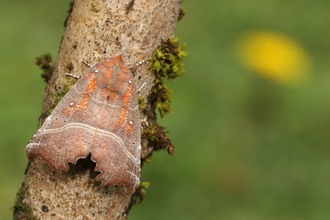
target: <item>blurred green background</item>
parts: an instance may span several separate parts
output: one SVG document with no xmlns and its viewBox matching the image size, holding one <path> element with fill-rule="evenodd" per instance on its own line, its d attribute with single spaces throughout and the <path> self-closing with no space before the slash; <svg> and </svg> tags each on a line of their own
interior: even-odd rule
<svg viewBox="0 0 330 220">
<path fill-rule="evenodd" d="M 172 219 L 281 220 L 316 220 L 330 219 L 330 147 L 330 60 L 330 0 L 283 0 L 185 1 L 182 7 L 188 12 L 176 29 L 176 36 L 180 37 L 182 42 L 187 42 L 189 54 L 185 61 L 185 74 L 168 85 L 173 89 L 174 114 L 161 119 L 161 125 L 168 127 L 170 137 L 176 148 L 175 154 L 171 157 L 165 152 L 154 153 L 152 164 L 146 164 L 142 172 L 142 181 L 150 182 L 145 202 L 133 207 L 129 219 Z M 70 1 L 46 0 L 4 0 L 0 9 L 1 34 L 0 53 L 0 106 L 0 219 L 12 219 L 12 209 L 16 193 L 23 181 L 26 164 L 25 145 L 37 129 L 37 119 L 41 112 L 41 106 L 45 84 L 40 77 L 41 71 L 34 64 L 34 58 L 50 51 L 55 60 L 64 29 L 63 25 Z M 237 41 L 243 33 L 253 30 L 269 31 L 280 33 L 297 42 L 307 55 L 312 63 L 308 79 L 298 85 L 284 85 L 276 81 L 268 80 L 244 65 L 235 51 Z"/>
</svg>

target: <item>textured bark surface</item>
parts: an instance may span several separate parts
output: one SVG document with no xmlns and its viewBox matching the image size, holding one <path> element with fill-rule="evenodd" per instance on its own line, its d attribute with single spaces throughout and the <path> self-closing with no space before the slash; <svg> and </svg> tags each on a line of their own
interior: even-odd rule
<svg viewBox="0 0 330 220">
<path fill-rule="evenodd" d="M 81 62 L 82 61 L 93 65 L 100 61 L 108 59 L 122 46 L 126 66 L 130 67 L 142 60 L 149 59 L 157 47 L 161 44 L 161 40 L 165 40 L 173 36 L 173 32 L 177 22 L 182 0 L 161 0 L 157 1 L 145 0 L 75 0 L 66 23 L 66 28 L 62 40 L 58 57 L 52 77 L 49 81 L 44 95 L 43 111 L 47 111 L 54 103 L 53 94 L 62 90 L 64 84 L 70 84 L 73 80 L 63 74 L 67 72 L 79 76 L 84 74 L 88 67 Z M 27 219 L 32 216 L 38 219 L 126 219 L 131 205 L 131 196 L 127 196 L 122 186 L 100 187 L 100 183 L 94 179 L 97 174 L 93 170 L 93 163 L 88 160 L 83 161 L 79 160 L 76 166 L 72 166 L 67 173 L 56 174 L 46 163 L 39 159 L 30 163 L 26 172 L 26 176 L 20 193 L 21 203 L 29 208 L 15 209 L 15 216 L 19 219 Z M 134 80 L 137 88 L 146 83 L 139 95 L 147 98 L 154 83 L 154 78 L 148 70 L 148 63 L 139 67 L 135 73 Z M 142 158 L 150 152 L 145 147 L 147 143 L 143 143 Z M 146 121 L 148 115 L 141 115 L 141 122 Z M 26 213 L 28 209 L 31 213 Z"/>
</svg>

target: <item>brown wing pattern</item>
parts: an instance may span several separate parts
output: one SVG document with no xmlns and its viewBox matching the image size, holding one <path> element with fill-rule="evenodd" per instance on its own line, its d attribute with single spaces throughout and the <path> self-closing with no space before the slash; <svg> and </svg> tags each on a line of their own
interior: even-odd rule
<svg viewBox="0 0 330 220">
<path fill-rule="evenodd" d="M 79 158 L 86 158 L 91 152 L 91 158 L 96 164 L 95 170 L 102 172 L 96 178 L 97 181 L 102 181 L 101 186 L 120 184 L 124 184 L 127 189 L 127 194 L 132 194 L 138 186 L 140 181 L 140 154 L 141 150 L 140 139 L 141 141 L 140 124 L 137 93 L 132 81 L 132 73 L 125 66 L 121 53 L 117 52 L 110 60 L 99 63 L 80 79 L 76 83 L 62 99 L 42 126 L 29 142 L 26 148 L 26 152 L 29 159 L 40 158 L 45 161 L 58 173 L 62 170 L 67 172 L 69 168 L 68 162 L 75 164 Z"/>
</svg>

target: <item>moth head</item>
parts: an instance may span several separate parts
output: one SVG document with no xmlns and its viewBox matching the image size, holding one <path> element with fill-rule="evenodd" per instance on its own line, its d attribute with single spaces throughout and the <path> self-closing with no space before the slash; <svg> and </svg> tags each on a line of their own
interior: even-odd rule
<svg viewBox="0 0 330 220">
<path fill-rule="evenodd" d="M 125 66 L 122 55 L 120 54 L 110 59 L 111 60 L 101 62 L 96 65 L 97 75 L 97 80 L 99 84 L 99 86 L 103 88 L 107 88 L 110 91 L 115 91 L 122 94 L 126 92 L 127 86 L 128 86 L 132 83 L 131 80 L 133 76 L 130 70 Z"/>
</svg>

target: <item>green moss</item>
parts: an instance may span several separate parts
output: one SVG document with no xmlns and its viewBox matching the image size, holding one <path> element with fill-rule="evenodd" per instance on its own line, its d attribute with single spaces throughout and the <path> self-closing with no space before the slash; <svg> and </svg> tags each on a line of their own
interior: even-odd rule
<svg viewBox="0 0 330 220">
<path fill-rule="evenodd" d="M 151 155 L 147 156 L 149 157 L 143 158 L 143 164 L 147 163 L 151 163 L 152 162 Z"/>
<path fill-rule="evenodd" d="M 178 18 L 178 22 L 179 21 L 185 16 L 186 12 L 185 10 L 181 9 L 180 10 Z"/>
<path fill-rule="evenodd" d="M 183 61 L 187 54 L 186 48 L 185 44 L 178 46 L 179 38 L 170 38 L 167 40 L 162 42 L 161 47 L 156 50 L 153 55 L 151 60 L 151 64 L 150 68 L 156 77 L 156 82 L 154 87 L 152 91 L 152 102 L 159 111 L 161 117 L 167 114 L 172 113 L 171 101 L 171 97 L 172 91 L 168 89 L 164 82 L 164 79 L 174 79 L 181 75 L 184 72 L 183 67 L 184 66 Z"/>
<path fill-rule="evenodd" d="M 185 58 L 187 54 L 186 48 L 185 44 L 178 46 L 179 38 L 170 38 L 166 41 L 163 41 L 161 47 L 156 50 L 153 55 L 151 61 L 152 62 L 151 66 L 151 70 L 153 71 L 157 78 L 164 78 L 173 79 L 179 77 L 183 72 L 183 58 Z"/>
<path fill-rule="evenodd" d="M 40 128 L 44 122 L 45 120 L 50 114 L 53 109 L 53 106 L 52 108 L 46 111 L 42 112 L 38 119 L 38 127 Z"/>
<path fill-rule="evenodd" d="M 52 75 L 53 69 L 54 71 L 54 66 L 52 60 L 51 54 L 48 53 L 41 56 L 37 57 L 36 58 L 35 64 L 41 68 L 44 72 L 41 75 L 41 76 L 47 84 Z"/>
<path fill-rule="evenodd" d="M 148 182 L 141 182 L 140 185 L 141 191 L 144 193 L 146 193 L 145 189 L 147 189 L 149 187 L 150 183 Z"/>
<path fill-rule="evenodd" d="M 161 117 L 172 112 L 171 99 L 172 92 L 166 85 L 164 81 L 165 79 L 172 80 L 178 77 L 184 72 L 183 67 L 183 59 L 187 56 L 186 46 L 185 44 L 178 46 L 179 38 L 170 38 L 167 40 L 162 42 L 161 46 L 155 51 L 151 59 L 151 64 L 150 68 L 155 77 L 155 84 L 151 91 L 150 97 L 148 97 L 152 107 L 158 110 Z M 168 136 L 168 132 L 154 120 L 148 120 L 148 126 L 143 128 L 141 133 L 142 139 L 148 140 L 148 145 L 152 146 L 153 150 L 166 150 L 171 156 L 174 152 L 174 148 Z M 151 162 L 151 154 L 145 156 L 142 161 L 142 164 Z M 142 99 L 138 101 L 141 103 Z"/>
<path fill-rule="evenodd" d="M 148 182 L 141 182 L 139 186 L 135 192 L 134 194 L 135 196 L 134 204 L 140 203 L 144 201 L 145 197 L 144 195 L 146 192 L 145 188 L 146 190 L 149 187 L 150 183 Z"/>
<path fill-rule="evenodd" d="M 148 121 L 149 126 L 143 129 L 141 135 L 142 139 L 146 139 L 153 148 L 153 149 L 157 151 L 162 150 L 166 150 L 171 156 L 174 152 L 174 147 L 168 137 L 168 131 L 164 130 L 166 129 L 155 122 Z M 142 164 L 150 162 L 150 157 L 147 157 L 142 160 Z"/>
<path fill-rule="evenodd" d="M 156 137 L 155 136 L 156 126 L 150 125 L 149 126 L 143 129 L 141 133 L 143 139 L 145 139 L 151 141 L 155 141 Z"/>
<path fill-rule="evenodd" d="M 13 210 L 14 210 L 14 219 L 22 219 L 35 220 L 37 219 L 33 214 L 30 208 L 27 204 L 23 203 L 24 197 L 24 195 L 23 186 L 18 192 L 15 199 L 15 202 Z"/>
<path fill-rule="evenodd" d="M 163 80 L 159 79 L 156 79 L 156 81 L 155 85 L 152 90 L 152 93 L 155 94 L 154 99 L 154 105 L 156 109 L 158 109 L 159 112 L 161 116 L 162 117 L 167 114 L 169 114 L 173 112 L 172 105 L 171 107 L 172 97 L 171 99 L 172 90 L 168 89 L 166 85 Z"/>
<path fill-rule="evenodd" d="M 54 104 L 54 108 L 66 94 L 70 89 L 72 85 L 73 84 L 63 84 L 63 86 L 61 90 L 62 91 L 54 92 L 52 95 L 52 96 L 54 99 L 55 100 L 53 106 Z"/>
<path fill-rule="evenodd" d="M 138 98 L 139 109 L 143 110 L 143 108 L 144 110 L 147 106 L 144 100 L 144 97 L 140 96 Z"/>
</svg>

